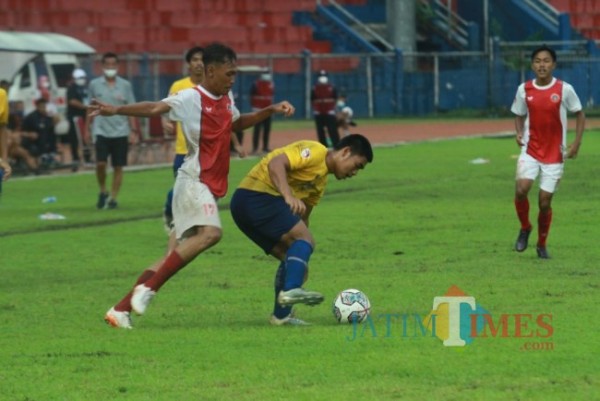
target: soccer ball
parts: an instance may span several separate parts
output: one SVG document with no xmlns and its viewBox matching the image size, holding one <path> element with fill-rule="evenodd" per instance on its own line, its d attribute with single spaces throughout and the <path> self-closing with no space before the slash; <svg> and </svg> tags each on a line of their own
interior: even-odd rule
<svg viewBox="0 0 600 401">
<path fill-rule="evenodd" d="M 370 302 L 367 296 L 361 291 L 357 289 L 347 289 L 340 292 L 335 299 L 333 305 L 333 312 L 334 316 L 339 323 L 348 323 L 352 324 L 353 322 L 360 323 L 370 314 Z"/>
</svg>

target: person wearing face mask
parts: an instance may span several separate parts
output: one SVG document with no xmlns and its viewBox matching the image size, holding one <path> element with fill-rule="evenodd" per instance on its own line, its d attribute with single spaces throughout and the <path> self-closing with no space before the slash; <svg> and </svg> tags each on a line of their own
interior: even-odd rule
<svg viewBox="0 0 600 401">
<path fill-rule="evenodd" d="M 316 126 L 318 139 L 320 143 L 327 147 L 335 147 L 339 140 L 336 111 L 337 92 L 335 88 L 329 81 L 326 71 L 321 70 L 316 83 L 311 92 L 311 99 Z"/>
<path fill-rule="evenodd" d="M 81 161 L 79 144 L 80 140 L 84 140 L 87 136 L 79 129 L 85 125 L 80 122 L 85 120 L 86 112 L 86 106 L 89 102 L 88 97 L 87 80 L 85 71 L 77 67 L 72 73 L 73 80 L 67 89 L 67 117 L 69 124 L 69 132 L 61 137 L 61 141 L 70 146 L 71 155 L 73 163 L 72 171 L 76 171 Z"/>
<path fill-rule="evenodd" d="M 270 73 L 263 73 L 252 85 L 250 93 L 251 106 L 253 111 L 262 109 L 273 103 L 274 95 L 274 86 L 272 77 Z M 262 132 L 262 152 L 266 154 L 270 152 L 269 141 L 272 119 L 269 117 L 259 124 L 255 125 L 253 130 L 252 153 L 254 154 L 258 154 L 261 135 Z"/>
<path fill-rule="evenodd" d="M 98 209 L 115 209 L 117 205 L 117 199 L 123 179 L 123 168 L 127 163 L 129 141 L 134 142 L 139 134 L 135 118 L 120 115 L 106 116 L 99 115 L 88 119 L 88 128 L 91 122 L 91 130 L 96 152 L 96 176 L 100 191 L 96 205 Z M 116 54 L 108 52 L 104 54 L 101 59 L 103 72 L 103 76 L 93 79 L 89 85 L 89 93 L 90 99 L 95 99 L 111 105 L 118 106 L 135 103 L 135 99 L 131 83 L 118 75 L 118 58 Z M 110 155 L 113 171 L 113 177 L 110 195 L 107 189 L 106 180 L 107 161 Z"/>
</svg>

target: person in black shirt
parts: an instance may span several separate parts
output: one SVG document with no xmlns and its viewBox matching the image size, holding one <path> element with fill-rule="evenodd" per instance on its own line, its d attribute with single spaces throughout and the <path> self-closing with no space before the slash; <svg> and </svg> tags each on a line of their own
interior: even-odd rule
<svg viewBox="0 0 600 401">
<path fill-rule="evenodd" d="M 46 108 L 47 104 L 47 99 L 40 98 L 35 101 L 36 106 L 35 110 L 24 117 L 22 128 L 22 145 L 32 156 L 41 158 L 42 165 L 48 167 L 56 163 L 54 157 L 56 153 L 56 137 L 54 131 L 54 125 L 53 118 L 48 115 Z"/>
<path fill-rule="evenodd" d="M 63 143 L 69 143 L 73 162 L 73 170 L 75 171 L 80 162 L 79 141 L 81 135 L 85 140 L 85 135 L 78 131 L 78 127 L 85 127 L 85 124 L 80 124 L 80 120 L 85 122 L 86 114 L 86 105 L 88 101 L 88 95 L 86 74 L 84 70 L 78 68 L 73 71 L 73 82 L 67 87 L 67 117 L 69 124 L 69 132 L 64 136 Z"/>
</svg>

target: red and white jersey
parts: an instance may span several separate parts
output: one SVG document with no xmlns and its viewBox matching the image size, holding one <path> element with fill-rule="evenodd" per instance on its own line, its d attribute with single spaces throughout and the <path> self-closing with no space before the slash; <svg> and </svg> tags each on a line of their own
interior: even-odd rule
<svg viewBox="0 0 600 401">
<path fill-rule="evenodd" d="M 525 152 L 540 162 L 550 164 L 563 162 L 563 155 L 566 149 L 567 112 L 577 112 L 582 110 L 582 105 L 572 86 L 566 82 L 553 78 L 550 84 L 543 86 L 536 85 L 535 80 L 527 81 L 519 86 L 510 111 L 519 116 L 527 116 L 525 120 L 523 141 Z"/>
<path fill-rule="evenodd" d="M 201 86 L 183 90 L 162 100 L 170 106 L 169 119 L 180 122 L 187 144 L 188 153 L 178 173 L 198 180 L 208 186 L 213 195 L 218 198 L 222 197 L 227 193 L 228 176 L 230 161 L 230 146 L 232 122 L 238 119 L 240 114 L 234 103 L 233 96 L 231 92 L 226 96 L 214 96 Z"/>
</svg>

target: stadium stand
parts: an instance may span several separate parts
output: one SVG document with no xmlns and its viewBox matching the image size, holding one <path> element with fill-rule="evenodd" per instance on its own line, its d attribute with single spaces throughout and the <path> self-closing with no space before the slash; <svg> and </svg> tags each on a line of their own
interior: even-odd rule
<svg viewBox="0 0 600 401">
<path fill-rule="evenodd" d="M 550 4 L 560 12 L 570 14 L 571 23 L 575 29 L 579 31 L 585 38 L 595 40 L 600 39 L 600 0 L 548 0 L 549 5 Z"/>
<path fill-rule="evenodd" d="M 106 1 L 96 0 L 82 2 L 78 0 L 30 0 L 24 1 L 0 0 L 0 8 L 11 9 L 11 13 L 0 13 L 0 26 L 7 30 L 39 32 L 57 32 L 78 38 L 95 48 L 99 52 L 181 54 L 182 50 L 197 44 L 204 44 L 214 41 L 220 41 L 232 46 L 239 54 L 265 53 L 298 54 L 306 50 L 315 53 L 330 53 L 333 48 L 329 41 L 314 38 L 312 26 L 294 24 L 293 15 L 298 12 L 315 12 L 316 0 L 283 1 L 279 0 L 208 0 L 198 1 L 176 0 L 112 0 L 108 8 Z M 300 67 L 300 61 L 291 60 L 284 63 L 277 63 L 278 72 L 298 72 Z M 353 63 L 333 63 L 324 67 L 333 70 L 353 68 Z M 354 6 L 366 4 L 368 0 L 341 0 L 337 3 Z M 181 68 L 174 63 L 173 68 Z"/>
</svg>

